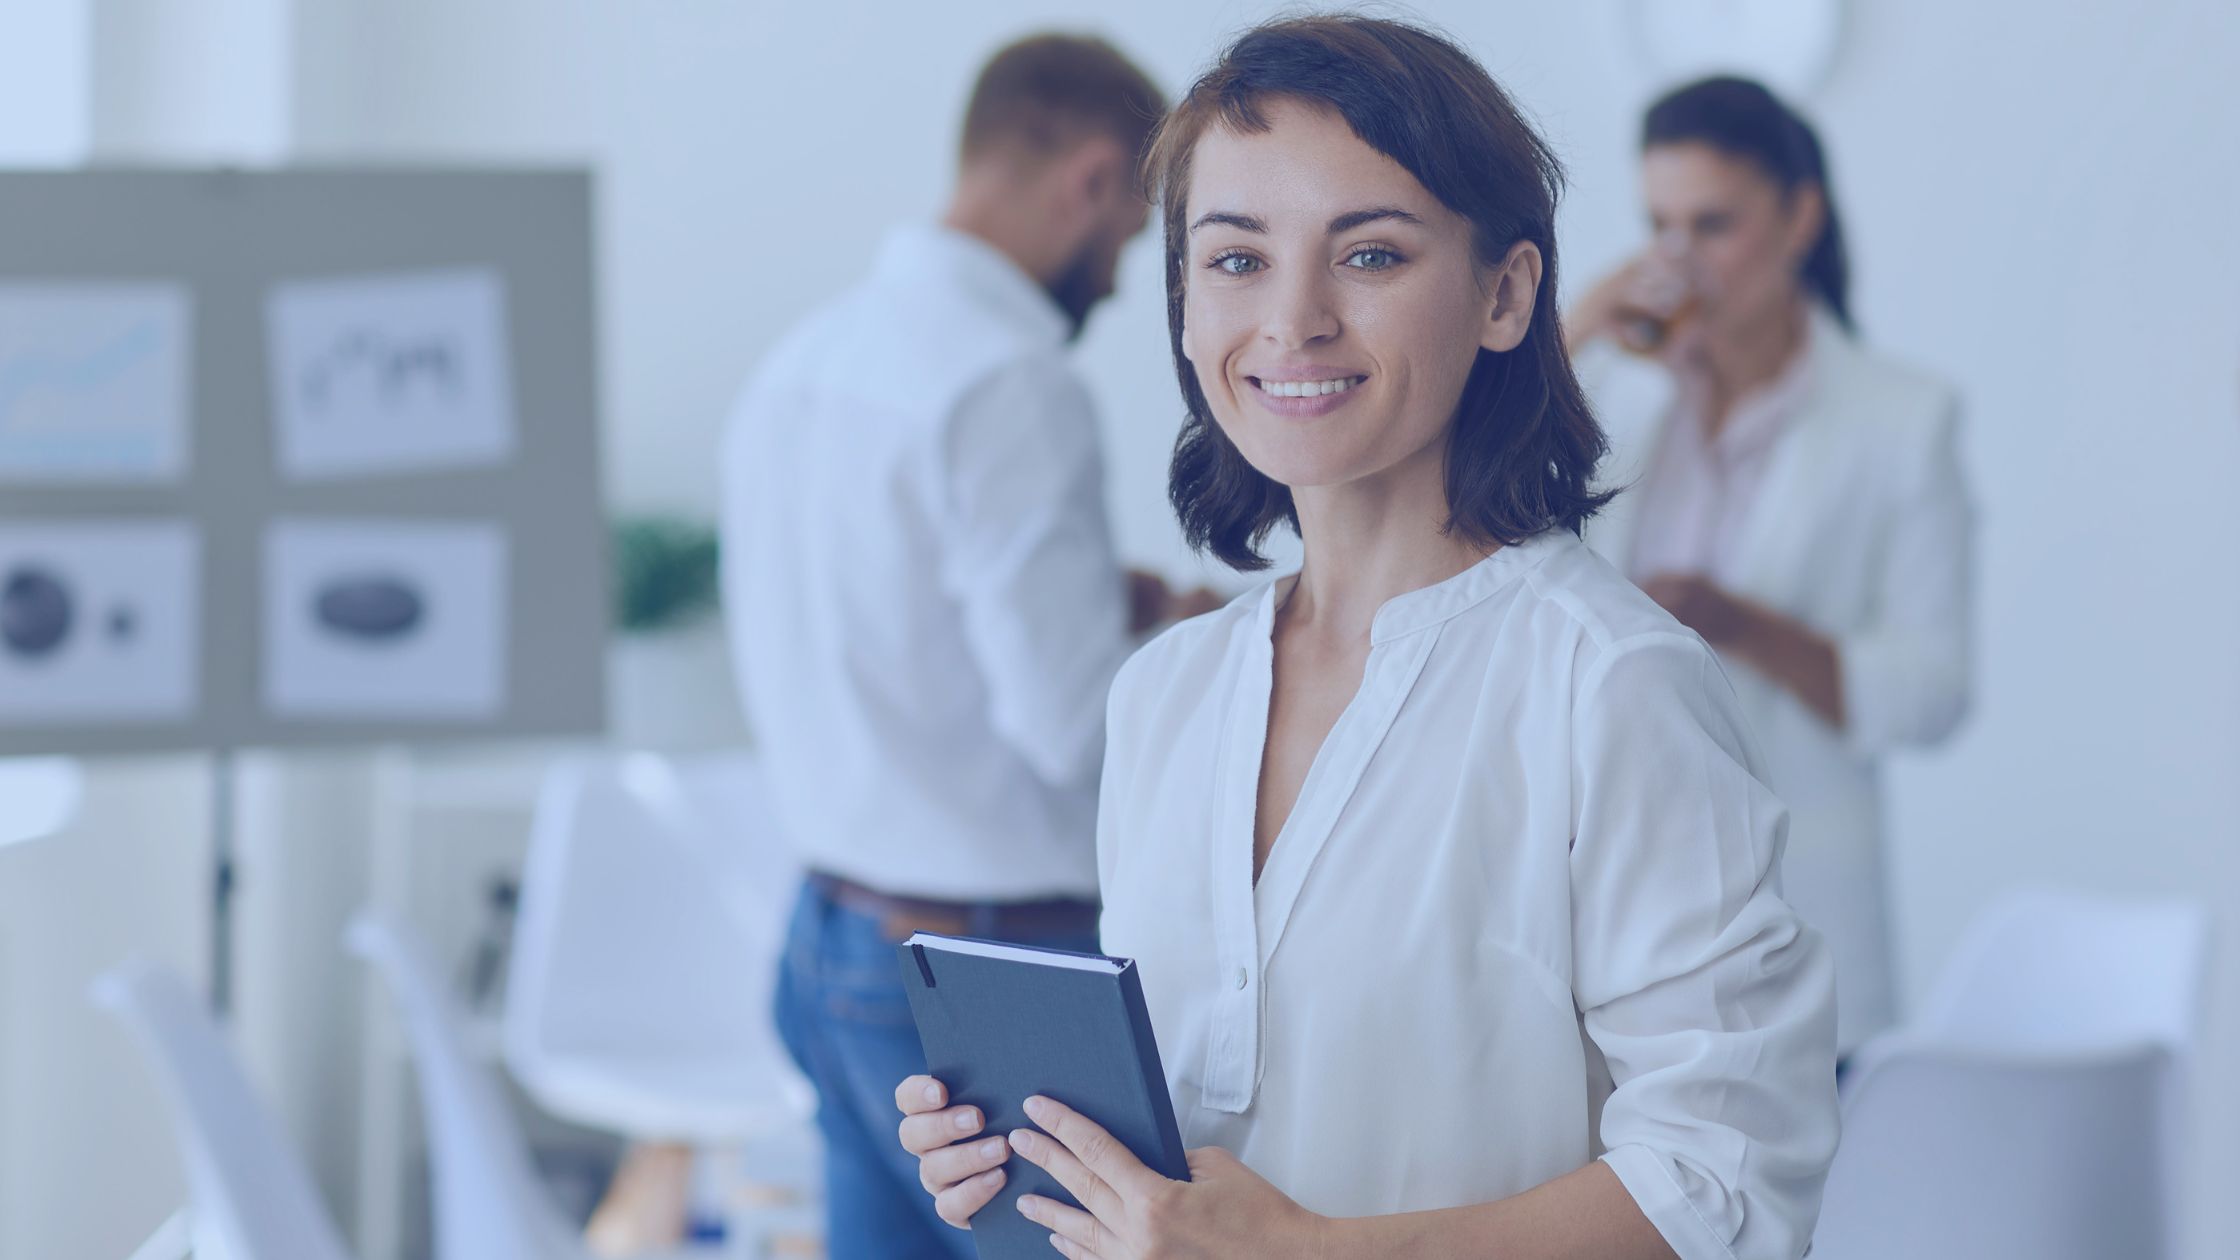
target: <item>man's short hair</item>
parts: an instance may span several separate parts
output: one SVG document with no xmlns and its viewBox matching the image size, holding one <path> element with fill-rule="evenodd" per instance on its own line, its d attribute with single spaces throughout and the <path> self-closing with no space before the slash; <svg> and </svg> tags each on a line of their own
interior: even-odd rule
<svg viewBox="0 0 2240 1260">
<path fill-rule="evenodd" d="M 1147 75 L 1101 38 L 1051 33 L 1026 37 L 998 51 L 983 68 L 973 89 L 964 122 L 961 151 L 967 161 L 1001 150 L 1015 149 L 1032 156 L 1051 156 L 1091 135 L 1102 134 L 1118 142 L 1132 161 L 1142 154 L 1167 105 L 1162 94 Z"/>
</svg>

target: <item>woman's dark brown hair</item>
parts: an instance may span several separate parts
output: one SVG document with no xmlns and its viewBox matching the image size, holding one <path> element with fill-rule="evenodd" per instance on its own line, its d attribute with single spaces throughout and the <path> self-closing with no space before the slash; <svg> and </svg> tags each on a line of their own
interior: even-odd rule
<svg viewBox="0 0 2240 1260">
<path fill-rule="evenodd" d="M 1801 264 L 1799 278 L 1806 288 L 1823 302 L 1847 330 L 1855 327 L 1848 303 L 1849 270 L 1846 247 L 1823 147 L 1811 123 L 1758 82 L 1731 76 L 1717 76 L 1678 87 L 1654 102 L 1644 117 L 1641 138 L 1642 151 L 1664 145 L 1699 143 L 1752 164 L 1778 186 L 1785 199 L 1804 186 L 1818 187 L 1822 198 L 1821 231 Z"/>
<path fill-rule="evenodd" d="M 1187 411 L 1170 465 L 1170 497 L 1188 542 L 1242 571 L 1267 566 L 1257 547 L 1278 523 L 1298 527 L 1290 490 L 1252 468 L 1215 422 L 1182 344 L 1187 240 L 1186 205 L 1193 154 L 1200 138 L 1214 125 L 1249 134 L 1269 130 L 1265 103 L 1284 97 L 1335 111 L 1364 143 L 1400 164 L 1443 204 L 1470 221 L 1480 264 L 1496 267 L 1518 241 L 1536 244 L 1545 264 L 1527 337 L 1512 351 L 1480 351 L 1462 392 L 1445 455 L 1447 529 L 1483 544 L 1513 544 L 1554 527 L 1575 532 L 1607 500 L 1590 483 L 1607 443 L 1582 394 L 1563 344 L 1555 299 L 1557 258 L 1552 226 L 1563 175 L 1556 157 L 1485 70 L 1447 39 L 1406 23 L 1354 16 L 1317 16 L 1278 21 L 1247 32 L 1197 82 L 1161 126 L 1146 158 L 1146 178 L 1159 192 L 1164 223 L 1169 333 Z"/>
</svg>

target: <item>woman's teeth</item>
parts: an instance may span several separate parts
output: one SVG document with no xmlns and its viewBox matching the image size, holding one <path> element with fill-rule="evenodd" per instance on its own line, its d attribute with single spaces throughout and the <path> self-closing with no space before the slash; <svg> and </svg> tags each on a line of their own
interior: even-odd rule
<svg viewBox="0 0 2240 1260">
<path fill-rule="evenodd" d="M 1255 384 L 1263 392 L 1275 397 L 1306 397 L 1345 392 L 1366 380 L 1365 375 L 1318 381 L 1276 381 L 1256 380 Z"/>
</svg>

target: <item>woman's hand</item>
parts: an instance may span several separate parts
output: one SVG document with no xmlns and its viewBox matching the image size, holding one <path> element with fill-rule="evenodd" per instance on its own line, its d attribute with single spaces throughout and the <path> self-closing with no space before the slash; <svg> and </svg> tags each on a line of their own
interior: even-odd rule
<svg viewBox="0 0 2240 1260">
<path fill-rule="evenodd" d="M 896 1104 L 904 1115 L 898 1131 L 902 1147 L 919 1160 L 921 1183 L 934 1197 L 939 1218 L 958 1229 L 970 1229 L 970 1218 L 991 1200 L 1006 1181 L 1002 1166 L 1011 1152 L 1006 1140 L 998 1135 L 975 1141 L 986 1123 L 981 1111 L 969 1106 L 949 1107 L 945 1085 L 928 1075 L 913 1075 L 896 1087 Z"/>
<path fill-rule="evenodd" d="M 1226 598 L 1204 586 L 1188 590 L 1174 590 L 1159 575 L 1143 570 L 1132 569 L 1127 571 L 1130 605 L 1130 634 L 1139 634 L 1218 609 L 1228 603 Z"/>
<path fill-rule="evenodd" d="M 1247 1260 L 1257 1257 L 1310 1260 L 1321 1251 L 1324 1219 L 1302 1208 L 1223 1149 L 1205 1148 L 1189 1152 L 1190 1182 L 1173 1181 L 1151 1170 L 1101 1127 L 1062 1104 L 1040 1097 L 1026 1100 L 1027 1113 L 1045 1132 L 1021 1130 L 1010 1136 L 1014 1152 L 1048 1171 L 1087 1211 L 1036 1195 L 1021 1196 L 1017 1209 L 1034 1222 L 1053 1231 L 1052 1246 L 1072 1260 Z"/>
<path fill-rule="evenodd" d="M 1750 662 L 1761 672 L 1793 693 L 1805 706 L 1839 732 L 1846 728 L 1847 712 L 1840 651 L 1834 641 L 1799 620 L 1729 592 L 1700 575 L 1666 574 L 1650 576 L 1639 584 L 1645 593 L 1713 646 Z"/>
<path fill-rule="evenodd" d="M 1715 646 L 1730 646 L 1743 637 L 1750 622 L 1750 609 L 1708 578 L 1694 574 L 1657 574 L 1640 582 L 1641 589 L 1675 618 Z"/>
<path fill-rule="evenodd" d="M 1661 254 L 1646 250 L 1600 279 L 1574 304 L 1564 320 L 1566 339 L 1574 351 L 1597 339 L 1609 337 L 1635 353 L 1660 356 L 1672 325 L 1693 301 L 1693 291 L 1683 272 Z"/>
</svg>

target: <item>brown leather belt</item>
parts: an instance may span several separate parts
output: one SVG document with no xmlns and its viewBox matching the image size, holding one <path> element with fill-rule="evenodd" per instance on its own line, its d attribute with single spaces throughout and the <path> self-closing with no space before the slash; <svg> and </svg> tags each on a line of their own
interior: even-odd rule
<svg viewBox="0 0 2240 1260">
<path fill-rule="evenodd" d="M 888 940 L 900 941 L 917 932 L 1018 941 L 1049 937 L 1094 935 L 1100 910 L 1096 903 L 1077 899 L 1050 899 L 1020 902 L 963 903 L 888 894 L 825 872 L 809 872 L 808 881 L 828 902 L 876 920 Z"/>
</svg>

